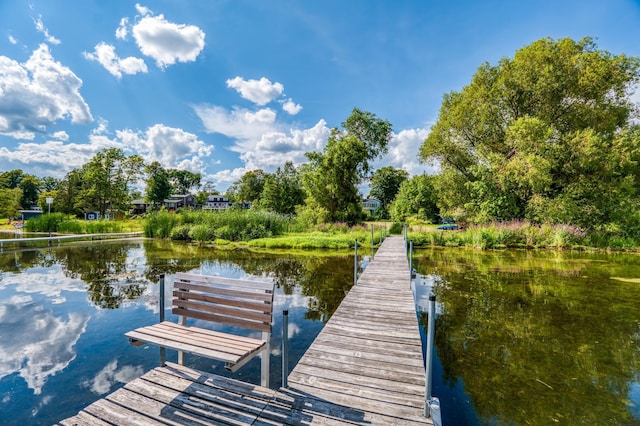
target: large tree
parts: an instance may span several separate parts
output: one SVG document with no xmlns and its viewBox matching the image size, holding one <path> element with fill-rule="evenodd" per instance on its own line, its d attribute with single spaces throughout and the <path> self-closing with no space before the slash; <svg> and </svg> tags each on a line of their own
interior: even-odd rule
<svg viewBox="0 0 640 426">
<path fill-rule="evenodd" d="M 640 142 L 638 129 L 631 124 L 635 108 L 628 94 L 640 79 L 639 59 L 598 50 L 592 39 L 586 38 L 579 41 L 542 39 L 518 51 L 513 58 L 504 58 L 495 66 L 485 64 L 480 67 L 467 87 L 444 96 L 438 120 L 420 149 L 422 160 L 440 163 L 442 172 L 437 183 L 443 212 L 477 221 L 526 218 L 538 221 L 570 222 L 585 226 L 625 219 L 640 223 L 637 212 L 640 178 Z"/>
<path fill-rule="evenodd" d="M 87 163 L 81 168 L 82 182 L 82 188 L 78 196 L 78 201 L 74 204 L 81 211 L 97 210 L 103 215 L 108 209 L 114 215 L 127 209 L 130 198 L 129 194 L 131 187 L 141 176 L 144 165 L 142 158 L 138 155 L 126 156 L 122 150 L 117 148 L 106 148 L 99 152 Z"/>
<path fill-rule="evenodd" d="M 275 173 L 267 175 L 261 197 L 260 206 L 268 210 L 283 214 L 292 214 L 296 211 L 296 206 L 304 204 L 305 195 L 301 180 L 299 171 L 294 167 L 292 162 L 287 162 L 283 168 L 278 168 Z"/>
<path fill-rule="evenodd" d="M 371 177 L 370 188 L 370 195 L 381 201 L 384 209 L 388 209 L 389 205 L 395 198 L 398 193 L 401 184 L 409 178 L 409 173 L 402 169 L 398 169 L 388 166 L 376 170 Z"/>
<path fill-rule="evenodd" d="M 241 179 L 233 183 L 227 192 L 227 194 L 236 204 L 249 203 L 259 203 L 264 187 L 267 174 L 261 169 L 257 169 L 246 172 Z"/>
<path fill-rule="evenodd" d="M 361 221 L 363 214 L 361 198 L 358 194 L 357 185 L 370 174 L 370 161 L 387 153 L 387 146 L 392 134 L 392 126 L 388 121 L 380 119 L 374 114 L 354 108 L 350 116 L 342 124 L 343 130 L 333 129 L 323 152 L 313 152 L 305 154 L 310 161 L 310 166 L 305 169 L 304 178 L 305 187 L 314 204 L 324 208 L 328 213 L 328 219 L 332 221 L 344 221 L 352 224 Z"/>
<path fill-rule="evenodd" d="M 18 188 L 0 188 L 0 218 L 15 218 L 19 216 L 19 211 L 21 207 L 20 201 L 22 197 L 22 189 Z"/>
<path fill-rule="evenodd" d="M 200 187 L 201 181 L 201 174 L 192 172 L 187 170 L 175 169 L 170 169 L 169 172 L 169 177 L 173 188 L 173 192 L 177 194 L 190 194 L 192 189 Z"/>
<path fill-rule="evenodd" d="M 161 203 L 171 195 L 172 187 L 170 180 L 170 174 L 157 160 L 146 166 L 146 192 L 145 197 L 146 201 L 151 203 L 155 206 Z"/>
<path fill-rule="evenodd" d="M 393 220 L 397 222 L 404 222 L 408 217 L 413 216 L 434 223 L 439 219 L 439 211 L 436 202 L 437 198 L 435 189 L 433 184 L 434 176 L 422 175 L 418 175 L 402 182 L 397 195 L 391 204 L 390 213 Z"/>
</svg>

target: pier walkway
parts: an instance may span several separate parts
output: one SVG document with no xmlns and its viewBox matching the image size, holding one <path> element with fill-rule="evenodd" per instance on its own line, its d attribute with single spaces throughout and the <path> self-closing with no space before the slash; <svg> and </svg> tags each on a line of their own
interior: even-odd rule
<svg viewBox="0 0 640 426">
<path fill-rule="evenodd" d="M 127 424 L 253 425 L 366 424 L 396 425 L 433 424 L 423 416 L 425 380 L 420 337 L 403 238 L 390 236 L 384 242 L 367 268 L 289 376 L 288 387 L 274 390 L 172 364 L 156 368 L 104 398 L 90 405 L 75 416 L 61 421 L 62 425 Z"/>
</svg>

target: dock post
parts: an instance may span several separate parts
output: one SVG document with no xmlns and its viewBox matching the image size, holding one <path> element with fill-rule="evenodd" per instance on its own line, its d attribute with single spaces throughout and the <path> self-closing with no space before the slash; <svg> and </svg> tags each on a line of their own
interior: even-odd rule
<svg viewBox="0 0 640 426">
<path fill-rule="evenodd" d="M 374 249 L 374 228 L 375 230 L 373 223 L 371 226 L 371 243 L 372 259 L 373 259 L 375 254 Z"/>
<path fill-rule="evenodd" d="M 358 263 L 358 242 L 356 238 L 355 243 L 354 262 L 354 285 L 358 284 L 357 283 Z"/>
<path fill-rule="evenodd" d="M 436 296 L 432 294 L 429 296 L 428 317 L 426 352 L 425 356 L 426 360 L 425 369 L 426 378 L 425 389 L 425 397 L 424 416 L 428 418 L 431 417 L 429 404 L 431 399 L 432 381 L 432 363 L 435 326 L 435 306 Z"/>
<path fill-rule="evenodd" d="M 282 315 L 283 315 L 282 330 L 282 387 L 288 387 L 288 310 L 283 310 Z"/>
<path fill-rule="evenodd" d="M 162 322 L 165 320 L 165 274 L 161 274 L 159 282 L 159 321 Z M 166 362 L 166 351 L 164 347 L 160 347 L 160 362 L 161 366 L 164 366 Z"/>
<path fill-rule="evenodd" d="M 410 241 L 409 244 L 409 264 L 410 282 L 413 277 L 413 267 L 412 263 L 413 259 L 413 241 Z"/>
</svg>

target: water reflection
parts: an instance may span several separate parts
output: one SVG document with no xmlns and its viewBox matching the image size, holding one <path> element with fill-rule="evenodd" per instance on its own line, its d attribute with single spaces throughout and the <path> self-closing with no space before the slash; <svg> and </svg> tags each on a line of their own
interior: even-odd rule
<svg viewBox="0 0 640 426">
<path fill-rule="evenodd" d="M 89 317 L 85 315 L 71 312 L 65 318 L 55 315 L 50 309 L 44 309 L 39 303 L 35 303 L 32 297 L 27 295 L 15 295 L 4 301 L 0 302 L 0 335 L 2 339 L 0 346 L 0 380 L 4 377 L 16 373 L 25 380 L 29 388 L 33 390 L 35 395 L 39 395 L 48 378 L 64 370 L 75 357 L 74 346 L 85 330 Z"/>
<path fill-rule="evenodd" d="M 352 285 L 353 256 L 317 252 L 300 255 L 258 253 L 242 250 L 218 250 L 192 245 L 150 240 L 135 242 L 103 242 L 92 244 L 82 243 L 32 250 L 22 250 L 0 253 L 0 392 L 0 423 L 12 425 L 29 424 L 52 424 L 75 413 L 91 402 L 158 365 L 159 354 L 156 350 L 135 348 L 129 345 L 124 333 L 136 327 L 152 324 L 158 320 L 158 278 L 164 273 L 171 284 L 174 272 L 197 272 L 233 277 L 253 276 L 273 280 L 276 284 L 270 380 L 274 388 L 280 385 L 280 361 L 281 309 L 289 309 L 290 369 L 295 365 Z M 253 383 L 260 382 L 260 361 L 256 358 L 232 377 Z M 190 356 L 188 366 L 224 375 L 230 375 L 221 364 Z M 167 353 L 167 360 L 176 362 L 176 353 Z M 170 296 L 172 286 L 166 285 L 166 293 Z M 176 320 L 168 313 L 167 320 Z"/>
<path fill-rule="evenodd" d="M 639 424 L 637 381 L 640 370 L 640 284 L 611 279 L 611 277 L 640 278 L 640 260 L 637 255 L 615 255 L 545 252 L 481 252 L 436 249 L 417 253 L 416 260 L 418 272 L 436 274 L 441 278 L 434 291 L 443 306 L 443 314 L 436 319 L 435 343 L 442 370 L 442 382 L 434 387 L 434 394 L 441 398 L 445 423 L 522 424 Z M 455 416 L 455 402 L 442 397 L 461 384 L 475 412 L 471 418 L 446 420 L 447 414 Z"/>
</svg>

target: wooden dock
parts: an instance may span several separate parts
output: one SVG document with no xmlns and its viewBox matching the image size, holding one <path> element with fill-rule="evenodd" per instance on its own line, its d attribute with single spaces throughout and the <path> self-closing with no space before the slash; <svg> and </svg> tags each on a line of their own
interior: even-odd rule
<svg viewBox="0 0 640 426">
<path fill-rule="evenodd" d="M 421 344 L 403 238 L 390 236 L 384 242 L 373 260 L 289 376 L 289 387 L 274 390 L 172 364 L 156 368 L 104 398 L 90 405 L 75 416 L 59 422 L 64 425 L 136 424 L 215 425 L 221 424 L 240 425 L 379 424 L 390 425 L 433 424 L 423 416 L 425 382 Z"/>
<path fill-rule="evenodd" d="M 384 242 L 367 268 L 289 376 L 289 386 L 324 400 L 347 406 L 363 414 L 362 424 L 426 424 L 428 420 L 423 417 L 425 395 L 425 377 L 420 336 L 413 295 L 410 286 L 410 275 L 404 240 L 400 237 L 388 237 Z"/>
</svg>

